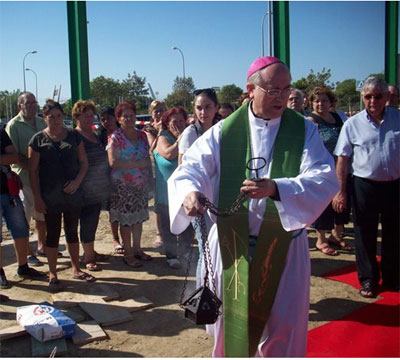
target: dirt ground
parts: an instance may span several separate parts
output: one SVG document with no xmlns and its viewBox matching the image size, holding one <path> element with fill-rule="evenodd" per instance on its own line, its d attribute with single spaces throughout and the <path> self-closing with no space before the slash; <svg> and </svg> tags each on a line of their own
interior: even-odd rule
<svg viewBox="0 0 400 360">
<path fill-rule="evenodd" d="M 130 268 L 123 264 L 121 255 L 113 255 L 112 239 L 109 229 L 107 212 L 102 212 L 95 245 L 97 252 L 110 255 L 109 260 L 101 263 L 101 271 L 93 273 L 97 278 L 97 283 L 103 283 L 110 286 L 121 295 L 121 300 L 145 296 L 154 303 L 154 308 L 133 313 L 133 321 L 111 326 L 103 327 L 109 339 L 78 346 L 67 340 L 68 352 L 64 357 L 188 357 L 193 358 L 210 357 L 214 339 L 205 332 L 204 327 L 194 325 L 184 318 L 183 312 L 178 305 L 185 276 L 185 269 L 173 270 L 167 266 L 164 255 L 152 245 L 155 238 L 154 215 L 152 211 L 150 220 L 144 223 L 142 242 L 142 247 L 153 256 L 153 261 L 145 262 L 143 267 L 136 269 Z M 357 290 L 351 286 L 319 277 L 322 273 L 354 263 L 354 253 L 341 252 L 337 257 L 327 256 L 315 250 L 315 233 L 309 231 L 310 253 L 312 269 L 309 329 L 320 326 L 327 322 L 340 318 L 369 302 L 377 301 L 365 299 L 359 296 Z M 10 297 L 10 301 L 0 304 L 0 329 L 16 325 L 15 315 L 17 307 L 44 301 L 52 302 L 51 296 L 47 289 L 47 281 L 20 280 L 16 274 L 16 260 L 12 242 L 7 230 L 3 228 L 4 240 L 2 245 L 5 270 L 12 287 L 0 292 Z M 32 357 L 30 335 L 20 337 L 3 341 L 0 345 L 0 357 Z M 71 279 L 71 272 L 68 254 L 65 248 L 65 240 L 63 236 L 59 245 L 65 256 L 58 261 L 59 277 L 65 286 L 74 288 L 76 292 L 86 293 L 90 284 Z M 189 276 L 189 287 L 194 288 L 195 260 Z M 40 257 L 45 264 L 37 270 L 48 271 L 46 258 Z M 348 243 L 354 247 L 354 238 L 346 237 Z M 35 234 L 32 242 L 36 248 Z M 352 230 L 351 226 L 346 228 Z"/>
</svg>

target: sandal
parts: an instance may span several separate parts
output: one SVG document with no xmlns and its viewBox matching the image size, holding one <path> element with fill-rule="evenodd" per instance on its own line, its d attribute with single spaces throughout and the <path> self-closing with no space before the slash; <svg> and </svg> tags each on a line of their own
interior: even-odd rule
<svg viewBox="0 0 400 360">
<path fill-rule="evenodd" d="M 142 251 L 138 251 L 140 252 L 137 252 L 134 256 L 136 259 L 144 261 L 148 261 L 152 260 L 152 257 L 151 256 L 147 254 Z"/>
<path fill-rule="evenodd" d="M 74 279 L 79 280 L 83 280 L 87 282 L 92 282 L 96 281 L 96 278 L 93 276 L 87 273 L 82 272 L 78 275 L 74 275 L 73 278 Z"/>
<path fill-rule="evenodd" d="M 335 256 L 339 255 L 337 251 L 331 248 L 327 243 L 322 244 L 327 246 L 318 247 L 316 244 L 316 249 L 326 255 L 333 256 Z"/>
<path fill-rule="evenodd" d="M 345 242 L 342 238 L 338 239 L 331 235 L 328 240 L 328 243 L 330 246 L 337 247 L 341 250 L 346 251 L 352 251 L 352 247 Z"/>
<path fill-rule="evenodd" d="M 58 279 L 54 278 L 53 278 L 49 281 L 48 288 L 49 290 L 54 293 L 61 291 L 62 291 L 63 288 L 60 281 Z"/>
<path fill-rule="evenodd" d="M 376 287 L 372 280 L 365 280 L 361 285 L 361 287 L 359 291 L 360 295 L 365 298 L 376 298 Z"/>
<path fill-rule="evenodd" d="M 134 268 L 140 267 L 144 266 L 143 265 L 140 261 L 136 260 L 134 256 L 132 255 L 128 256 L 124 256 L 123 258 L 123 262 L 127 265 Z M 126 260 L 130 258 L 131 258 L 135 259 L 132 261 L 128 261 Z"/>
<path fill-rule="evenodd" d="M 121 244 L 117 244 L 119 245 L 114 246 L 114 253 L 117 254 L 124 254 L 124 248 Z"/>
<path fill-rule="evenodd" d="M 90 271 L 99 271 L 100 269 L 98 265 L 97 265 L 95 261 L 89 261 L 85 263 L 86 269 Z"/>
</svg>

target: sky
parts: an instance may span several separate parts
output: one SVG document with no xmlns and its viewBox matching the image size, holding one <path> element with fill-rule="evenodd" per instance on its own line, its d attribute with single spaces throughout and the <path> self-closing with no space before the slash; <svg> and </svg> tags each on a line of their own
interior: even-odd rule
<svg viewBox="0 0 400 360">
<path fill-rule="evenodd" d="M 171 92 L 175 77 L 183 75 L 182 58 L 180 52 L 172 49 L 176 45 L 184 54 L 186 76 L 192 76 L 196 89 L 233 84 L 245 89 L 247 70 L 252 61 L 261 55 L 261 21 L 268 8 L 268 1 L 175 1 L 141 1 L 87 1 L 87 8 L 90 79 L 103 75 L 121 81 L 134 71 L 151 85 L 158 98 L 163 99 Z M 293 82 L 308 75 L 311 68 L 315 72 L 330 68 L 333 82 L 352 78 L 363 80 L 370 74 L 384 72 L 384 29 L 385 3 L 381 1 L 311 2 L 294 1 L 289 3 L 290 19 L 290 38 L 291 70 Z M 26 56 L 25 67 L 34 70 L 37 75 L 39 104 L 43 105 L 45 98 L 52 97 L 54 86 L 61 87 L 61 101 L 67 100 L 70 96 L 67 14 L 65 1 L 40 1 L 36 2 L 0 1 L 0 90 L 23 90 L 23 58 L 27 52 L 37 50 L 36 54 Z M 35 93 L 35 78 L 32 72 L 26 71 L 26 89 Z M 265 24 L 265 55 L 268 55 L 268 22 L 266 17 Z"/>
</svg>

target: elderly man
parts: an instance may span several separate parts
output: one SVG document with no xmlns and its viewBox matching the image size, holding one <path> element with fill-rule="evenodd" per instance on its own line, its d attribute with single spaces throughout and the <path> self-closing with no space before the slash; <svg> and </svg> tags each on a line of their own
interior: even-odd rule
<svg viewBox="0 0 400 360">
<path fill-rule="evenodd" d="M 38 107 L 35 96 L 29 92 L 24 92 L 18 97 L 17 104 L 20 111 L 17 116 L 10 120 L 7 125 L 6 130 L 19 156 L 19 162 L 12 165 L 12 170 L 19 174 L 23 183 L 23 188 L 21 196 L 23 202 L 26 218 L 29 225 L 32 217 L 35 219 L 35 225 L 38 238 L 37 255 L 44 255 L 44 247 L 46 232 L 46 227 L 43 214 L 39 213 L 35 210 L 33 195 L 28 176 L 28 162 L 27 158 L 28 144 L 33 135 L 45 128 L 46 124 L 42 118 L 36 116 Z M 43 264 L 33 255 L 32 249 L 29 249 L 28 265 L 39 266 Z"/>
<path fill-rule="evenodd" d="M 400 98 L 399 87 L 396 85 L 390 84 L 388 85 L 389 93 L 389 99 L 386 104 L 386 106 L 389 106 L 394 108 L 397 109 L 399 108 Z"/>
<path fill-rule="evenodd" d="M 302 91 L 296 88 L 292 88 L 290 92 L 289 99 L 288 97 L 287 107 L 296 111 L 304 115 L 304 106 L 303 108 L 304 100 L 304 96 Z"/>
<path fill-rule="evenodd" d="M 286 108 L 290 90 L 291 77 L 288 69 L 277 57 L 262 57 L 253 62 L 248 73 L 247 88 L 251 101 L 242 106 L 226 119 L 218 123 L 197 140 L 183 157 L 183 162 L 168 180 L 169 189 L 171 229 L 173 233 L 182 233 L 190 223 L 191 218 L 206 211 L 200 196 L 204 196 L 221 209 L 229 208 L 240 193 L 246 193 L 247 199 L 232 216 L 214 218 L 208 239 L 213 268 L 213 275 L 217 296 L 223 300 L 223 315 L 207 330 L 215 335 L 214 357 L 247 357 L 251 356 L 289 357 L 302 357 L 306 355 L 306 345 L 309 302 L 310 270 L 307 235 L 304 228 L 312 223 L 326 207 L 338 189 L 333 160 L 321 141 L 316 127 L 297 112 Z"/>
<path fill-rule="evenodd" d="M 353 192 L 352 197 L 356 247 L 356 260 L 358 275 L 361 286 L 360 293 L 362 297 L 372 298 L 377 296 L 377 286 L 380 279 L 380 272 L 376 257 L 378 224 L 380 215 L 382 228 L 381 263 L 382 282 L 385 289 L 398 291 L 400 282 L 399 255 L 399 241 L 400 237 L 399 228 L 399 209 L 400 163 L 399 159 L 400 145 L 400 110 L 385 106 L 389 96 L 388 86 L 382 78 L 376 77 L 370 77 L 364 83 L 362 94 L 365 110 L 347 120 L 342 128 L 334 153 L 338 156 L 337 171 L 340 186 L 340 190 L 333 200 L 333 207 L 339 212 L 346 208 L 346 181 L 347 173 L 351 170 L 353 177 Z"/>
</svg>

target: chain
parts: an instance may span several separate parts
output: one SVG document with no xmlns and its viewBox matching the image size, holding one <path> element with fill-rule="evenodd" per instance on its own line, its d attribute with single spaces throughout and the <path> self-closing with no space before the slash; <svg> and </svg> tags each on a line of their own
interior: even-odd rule
<svg viewBox="0 0 400 360">
<path fill-rule="evenodd" d="M 190 270 L 190 266 L 192 261 L 193 252 L 193 248 L 194 238 L 193 241 L 191 243 L 189 254 L 186 271 L 184 283 L 183 288 L 181 294 L 179 306 L 183 309 L 184 295 L 186 291 L 186 288 L 188 280 L 188 278 Z"/>
<path fill-rule="evenodd" d="M 204 285 L 209 287 L 209 275 L 211 275 L 212 283 L 212 290 L 215 295 L 216 293 L 216 287 L 211 255 L 208 240 L 208 234 L 204 215 L 197 215 L 194 227 L 195 231 L 199 227 L 201 231 L 201 238 L 203 246 L 202 254 L 204 261 L 205 270 Z M 232 205 L 229 209 L 220 209 L 213 204 L 209 199 L 203 196 L 199 197 L 199 202 L 213 214 L 217 216 L 224 217 L 230 216 L 237 212 L 242 204 L 245 200 L 247 196 L 243 193 L 240 193 Z M 193 251 L 193 247 L 192 245 L 189 254 L 185 278 L 180 300 L 180 307 L 183 308 L 184 296 L 186 289 L 190 268 Z"/>
<path fill-rule="evenodd" d="M 245 200 L 246 198 L 246 194 L 241 192 L 239 194 L 234 202 L 230 208 L 226 209 L 221 209 L 217 207 L 207 198 L 203 196 L 199 197 L 199 202 L 205 207 L 213 214 L 217 216 L 224 217 L 230 216 L 237 212 L 242 204 Z"/>
</svg>

